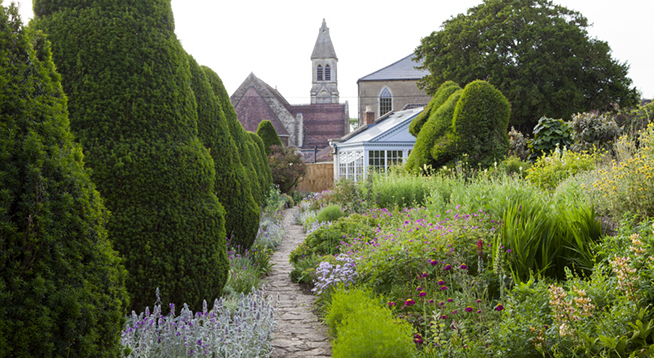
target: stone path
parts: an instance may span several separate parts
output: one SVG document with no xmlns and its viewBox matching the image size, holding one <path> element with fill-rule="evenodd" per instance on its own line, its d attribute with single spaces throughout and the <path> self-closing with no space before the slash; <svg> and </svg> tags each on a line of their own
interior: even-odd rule
<svg viewBox="0 0 654 358">
<path fill-rule="evenodd" d="M 312 311 L 315 296 L 304 293 L 298 284 L 292 282 L 289 276 L 292 267 L 288 260 L 290 252 L 296 248 L 299 243 L 303 242 L 305 235 L 301 226 L 294 223 L 294 215 L 297 208 L 285 210 L 283 222 L 286 232 L 283 242 L 273 256 L 271 261 L 275 264 L 271 272 L 264 280 L 267 292 L 276 300 L 279 293 L 280 300 L 276 310 L 276 328 L 273 334 L 273 358 L 298 358 L 331 357 L 331 349 L 329 340 L 326 334 L 326 328 Z"/>
</svg>

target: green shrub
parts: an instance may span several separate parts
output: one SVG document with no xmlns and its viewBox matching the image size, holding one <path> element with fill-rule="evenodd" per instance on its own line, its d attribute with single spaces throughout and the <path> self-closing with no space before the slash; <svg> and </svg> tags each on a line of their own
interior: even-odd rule
<svg viewBox="0 0 654 358">
<path fill-rule="evenodd" d="M 348 291 L 336 290 L 332 295 L 332 302 L 327 315 L 328 325 L 336 338 L 333 344 L 333 358 L 364 358 L 371 357 L 382 358 L 389 357 L 404 358 L 415 357 L 417 352 L 413 340 L 413 328 L 406 322 L 395 318 L 390 310 L 384 306 L 380 300 L 368 297 L 370 293 L 357 289 L 352 289 Z"/>
<path fill-rule="evenodd" d="M 283 192 L 282 197 L 285 203 L 285 207 L 287 208 L 291 208 L 295 206 L 295 201 L 294 203 L 293 197 Z"/>
<path fill-rule="evenodd" d="M 192 56 L 188 56 L 192 79 L 191 86 L 197 103 L 198 127 L 198 135 L 203 144 L 209 151 L 215 165 L 216 177 L 214 188 L 215 193 L 226 210 L 225 219 L 226 236 L 231 237 L 233 242 L 245 247 L 249 247 L 255 239 L 259 224 L 259 209 L 252 195 L 243 188 L 237 173 L 243 170 L 240 163 L 236 161 L 238 149 L 229 131 L 226 117 L 215 95 L 204 70 L 200 67 Z"/>
<path fill-rule="evenodd" d="M 569 147 L 572 142 L 572 127 L 569 123 L 565 122 L 561 119 L 554 119 L 545 117 L 539 118 L 539 120 L 533 131 L 534 139 L 529 142 L 529 148 L 531 153 L 528 159 L 532 162 L 535 162 L 538 157 L 553 151 L 558 147 L 559 148 Z"/>
<path fill-rule="evenodd" d="M 477 80 L 466 85 L 456 106 L 453 119 L 453 125 L 456 135 L 456 152 L 468 154 L 468 164 L 473 168 L 479 166 L 487 168 L 500 161 L 509 153 L 508 123 L 511 109 L 508 101 L 501 92 L 488 82 Z"/>
<path fill-rule="evenodd" d="M 74 142 L 67 113 L 67 100 L 60 83 L 61 79 L 52 60 L 49 43 L 42 33 L 27 33 L 22 26 L 17 8 L 12 4 L 7 8 L 0 6 L 0 295 L 0 357 L 122 357 L 119 340 L 129 299 L 123 283 L 127 274 L 108 238 L 105 223 L 109 216 L 84 164 L 81 146 Z"/>
<path fill-rule="evenodd" d="M 344 215 L 341 209 L 338 205 L 331 205 L 322 209 L 318 214 L 316 218 L 318 222 L 334 222 Z"/>
<path fill-rule="evenodd" d="M 529 140 L 523 134 L 512 127 L 508 134 L 509 138 L 509 155 L 514 156 L 518 158 L 523 161 L 527 160 L 529 156 L 529 148 L 528 144 Z"/>
<path fill-rule="evenodd" d="M 273 145 L 283 146 L 283 145 L 271 121 L 269 120 L 264 120 L 259 123 L 256 133 L 263 141 L 266 155 L 270 155 L 271 153 L 270 147 Z"/>
<path fill-rule="evenodd" d="M 220 296 L 227 277 L 224 209 L 214 193 L 215 166 L 209 152 L 198 138 L 196 101 L 190 85 L 192 79 L 187 56 L 176 37 L 170 1 L 146 0 L 135 3 L 127 0 L 82 2 L 70 0 L 36 0 L 34 4 L 35 19 L 29 25 L 44 31 L 53 45 L 53 59 L 62 75 L 62 86 L 68 95 L 71 129 L 84 148 L 86 164 L 92 169 L 91 176 L 112 215 L 107 224 L 109 237 L 123 257 L 129 275 L 125 284 L 132 298 L 131 310 L 140 311 L 152 303 L 156 288 L 160 288 L 162 302 L 187 303 L 194 310 L 200 309 L 203 299 Z"/>
<path fill-rule="evenodd" d="M 561 150 L 558 148 L 547 155 L 540 156 L 536 161 L 527 171 L 526 179 L 544 189 L 553 190 L 564 180 L 583 171 L 588 171 L 594 169 L 599 156 L 597 153 L 589 153 L 585 151 L 577 153 L 566 149 Z"/>
<path fill-rule="evenodd" d="M 377 175 L 373 177 L 373 196 L 375 199 L 375 203 L 378 208 L 392 209 L 396 207 L 401 209 L 420 206 L 424 205 L 430 193 L 429 181 L 416 176 L 407 174 L 400 171 L 388 173 L 388 175 Z"/>
<path fill-rule="evenodd" d="M 423 127 L 428 121 L 436 110 L 447 101 L 448 98 L 455 92 L 461 89 L 458 84 L 452 81 L 447 81 L 440 85 L 438 89 L 430 101 L 424 109 L 412 122 L 409 127 L 409 132 L 415 137 L 417 138 Z"/>
<path fill-rule="evenodd" d="M 354 219 L 345 218 L 327 226 L 323 226 L 307 235 L 303 243 L 290 253 L 289 260 L 292 263 L 296 263 L 305 257 L 313 254 L 322 255 L 334 255 L 341 252 L 341 242 L 348 243 L 352 242 L 353 238 L 358 238 L 362 239 L 374 237 L 375 232 L 370 226 L 358 221 L 361 219 Z"/>
<path fill-rule="evenodd" d="M 203 68 L 225 115 L 230 133 L 237 147 L 237 156 L 234 158 L 240 162 L 243 168 L 243 172 L 237 172 L 239 182 L 248 190 L 250 191 L 258 207 L 265 201 L 265 197 L 269 187 L 262 188 L 258 180 L 258 176 L 247 144 L 248 136 L 245 130 L 238 120 L 237 115 L 233 106 L 230 101 L 229 96 L 219 76 L 211 69 L 203 66 Z"/>
<path fill-rule="evenodd" d="M 304 257 L 299 260 L 293 264 L 293 268 L 289 274 L 292 281 L 297 283 L 312 284 L 314 279 L 316 278 L 316 269 L 319 264 L 322 260 L 321 256 L 309 254 L 311 255 Z"/>
<path fill-rule="evenodd" d="M 571 125 L 573 130 L 572 135 L 572 144 L 570 149 L 577 152 L 584 151 L 591 151 L 598 150 L 605 151 L 610 150 L 614 142 L 617 138 L 621 131 L 614 120 L 607 115 L 600 115 L 596 113 L 579 113 L 572 117 Z"/>
<path fill-rule="evenodd" d="M 304 176 L 306 173 L 306 165 L 301 154 L 297 153 L 294 148 L 283 147 L 274 145 L 271 148 L 271 154 L 268 158 L 269 163 L 272 174 L 273 183 L 279 186 L 282 193 L 287 193 L 291 191 Z"/>
<path fill-rule="evenodd" d="M 530 162 L 526 161 L 514 156 L 508 156 L 502 161 L 497 165 L 497 170 L 508 175 L 516 175 L 520 177 L 520 178 L 524 178 L 527 174 L 532 165 Z"/>
<path fill-rule="evenodd" d="M 456 105 L 463 91 L 458 87 L 451 86 L 447 88 L 453 89 L 456 88 L 456 91 L 445 91 L 452 94 L 437 108 L 433 109 L 431 115 L 417 137 L 415 146 L 408 158 L 407 165 L 407 170 L 423 170 L 425 165 L 434 168 L 438 168 L 446 164 L 453 159 L 456 154 L 450 145 L 454 129 L 452 125 L 452 122 Z"/>
<path fill-rule="evenodd" d="M 604 167 L 600 167 L 596 170 L 586 173 L 583 188 L 588 198 L 603 214 L 608 215 L 618 220 L 625 214 L 629 212 L 637 214 L 642 218 L 654 216 L 654 124 L 650 124 L 639 136 L 638 141 L 625 137 L 619 139 L 614 147 L 616 153 L 625 152 L 625 158 L 621 161 L 613 161 Z M 628 153 L 633 153 L 630 157 Z"/>
</svg>

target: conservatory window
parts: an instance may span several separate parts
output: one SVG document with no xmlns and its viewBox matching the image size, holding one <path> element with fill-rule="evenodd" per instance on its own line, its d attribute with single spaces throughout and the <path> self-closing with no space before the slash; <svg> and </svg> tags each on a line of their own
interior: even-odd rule
<svg viewBox="0 0 654 358">
<path fill-rule="evenodd" d="M 381 92 L 379 98 L 379 110 L 380 108 L 379 115 L 380 117 L 389 112 L 392 110 L 392 95 L 390 91 L 387 87 L 384 87 Z"/>
<path fill-rule="evenodd" d="M 323 79 L 323 69 L 321 65 L 318 65 L 317 68 L 317 81 L 322 81 Z"/>
<path fill-rule="evenodd" d="M 385 172 L 386 168 L 385 151 L 373 150 L 374 151 L 369 151 L 369 166 L 373 167 L 373 169 L 379 172 Z"/>
<path fill-rule="evenodd" d="M 331 79 L 331 75 L 330 66 L 328 65 L 326 65 L 324 75 L 325 81 L 330 81 Z"/>
<path fill-rule="evenodd" d="M 355 154 L 357 154 L 356 159 L 355 180 L 356 181 L 363 179 L 364 175 L 364 164 L 363 166 L 364 160 L 364 154 L 362 151 Z"/>
<path fill-rule="evenodd" d="M 401 165 L 403 162 L 403 151 L 391 150 L 393 151 L 387 151 L 387 163 L 389 167 L 395 165 Z"/>
<path fill-rule="evenodd" d="M 346 163 L 347 157 L 347 153 L 342 153 L 340 154 L 339 155 L 339 178 L 345 178 L 347 174 L 347 167 Z"/>
</svg>

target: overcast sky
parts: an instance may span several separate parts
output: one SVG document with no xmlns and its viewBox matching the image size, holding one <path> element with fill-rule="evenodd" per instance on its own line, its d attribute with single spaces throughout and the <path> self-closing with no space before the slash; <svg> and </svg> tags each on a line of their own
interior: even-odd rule
<svg viewBox="0 0 654 358">
<path fill-rule="evenodd" d="M 311 55 L 323 17 L 326 21 L 338 59 L 338 86 L 341 102 L 349 101 L 350 117 L 357 117 L 357 80 L 412 53 L 422 38 L 439 29 L 443 21 L 482 2 L 481 0 L 379 0 L 375 1 L 345 0 L 320 1 L 292 0 L 265 1 L 259 0 L 221 1 L 213 0 L 172 0 L 177 35 L 186 51 L 195 57 L 198 62 L 211 68 L 220 75 L 230 96 L 251 72 L 276 89 L 292 104 L 310 103 L 311 73 Z M 654 22 L 651 17 L 654 12 L 654 0 L 554 0 L 555 3 L 580 12 L 593 24 L 589 29 L 590 36 L 609 42 L 614 59 L 630 64 L 629 76 L 644 98 L 654 98 Z M 21 0 L 20 7 L 24 23 L 32 17 L 32 1 Z"/>
</svg>

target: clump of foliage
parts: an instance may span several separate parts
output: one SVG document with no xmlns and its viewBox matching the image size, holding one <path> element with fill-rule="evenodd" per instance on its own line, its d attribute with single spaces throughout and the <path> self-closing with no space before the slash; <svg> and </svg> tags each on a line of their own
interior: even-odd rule
<svg viewBox="0 0 654 358">
<path fill-rule="evenodd" d="M 224 209 L 214 192 L 215 166 L 209 153 L 198 137 L 196 101 L 190 85 L 192 79 L 186 54 L 176 38 L 170 1 L 147 0 L 136 3 L 125 0 L 89 2 L 38 0 L 34 2 L 35 19 L 29 25 L 45 32 L 53 44 L 53 59 L 62 75 L 62 86 L 68 95 L 71 129 L 82 145 L 92 178 L 112 215 L 106 226 L 114 246 L 124 258 L 124 264 L 129 273 L 125 284 L 132 298 L 131 309 L 142 310 L 158 286 L 165 301 L 187 302 L 191 307 L 201 307 L 203 297 L 220 297 L 227 275 Z"/>
<path fill-rule="evenodd" d="M 421 130 L 428 121 L 434 111 L 438 110 L 452 94 L 460 89 L 459 85 L 451 81 L 447 81 L 440 85 L 433 97 L 424 109 L 410 124 L 409 131 L 414 137 L 418 137 Z"/>
<path fill-rule="evenodd" d="M 256 133 L 263 141 L 266 155 L 271 155 L 271 146 L 275 145 L 279 146 L 283 146 L 283 145 L 271 121 L 269 120 L 264 120 L 259 123 Z"/>
<path fill-rule="evenodd" d="M 447 81 L 434 97 L 433 101 L 435 102 L 446 94 L 450 95 L 443 99 L 440 106 L 432 109 L 431 114 L 420 132 L 417 136 L 416 143 L 408 159 L 406 168 L 413 171 L 417 170 L 424 171 L 425 166 L 437 168 L 447 164 L 456 156 L 455 148 L 453 148 L 454 135 L 453 118 L 455 109 L 461 95 L 462 91 L 458 85 L 454 86 L 450 85 L 446 86 Z"/>
<path fill-rule="evenodd" d="M 250 151 L 254 167 L 256 172 L 259 185 L 262 188 L 269 188 L 272 184 L 272 173 L 270 169 L 267 157 L 260 137 L 255 133 L 251 132 L 247 132 L 247 138 L 248 142 L 247 145 Z M 267 193 L 266 191 L 263 196 L 264 203 L 265 202 Z"/>
<path fill-rule="evenodd" d="M 324 208 L 320 211 L 316 217 L 317 222 L 333 222 L 337 220 L 344 215 L 341 209 L 338 205 L 331 205 Z"/>
<path fill-rule="evenodd" d="M 635 135 L 640 131 L 646 129 L 647 125 L 654 119 L 654 101 L 646 105 L 633 108 L 630 107 L 622 108 L 616 111 L 606 113 L 621 128 L 622 132 L 631 135 Z"/>
<path fill-rule="evenodd" d="M 268 158 L 269 164 L 272 174 L 273 183 L 279 186 L 282 193 L 289 193 L 306 174 L 306 165 L 301 154 L 295 152 L 295 149 L 273 145 L 271 148 L 271 154 Z"/>
<path fill-rule="evenodd" d="M 508 156 L 502 161 L 497 165 L 496 170 L 502 173 L 509 175 L 517 175 L 523 178 L 528 175 L 530 169 L 532 165 L 530 162 L 522 160 L 521 158 L 514 156 Z"/>
<path fill-rule="evenodd" d="M 27 32 L 23 27 L 15 5 L 0 6 L 0 155 L 0 277 L 0 357 L 120 357 L 119 334 L 129 300 L 124 286 L 126 273 L 107 236 L 105 225 L 109 215 L 84 165 L 82 147 L 73 140 L 67 112 L 67 99 L 61 87 L 61 77 L 55 70 L 49 43 L 41 32 Z"/>
<path fill-rule="evenodd" d="M 269 338 L 275 326 L 273 303 L 266 296 L 264 289 L 252 291 L 245 296 L 241 295 L 236 307 L 231 310 L 225 305 L 222 298 L 215 300 L 212 309 L 208 311 L 207 302 L 203 301 L 202 310 L 194 314 L 186 303 L 177 317 L 174 304 L 170 303 L 170 314 L 163 315 L 161 302 L 158 297 L 151 314 L 148 308 L 138 315 L 133 312 L 122 334 L 121 342 L 125 347 L 127 358 L 155 357 L 167 357 L 176 358 L 202 356 L 221 357 L 236 357 L 251 358 L 269 356 L 272 350 Z"/>
<path fill-rule="evenodd" d="M 535 162 L 538 157 L 551 152 L 558 148 L 570 147 L 572 143 L 572 134 L 573 132 L 571 124 L 560 119 L 541 117 L 533 131 L 534 139 L 529 142 L 529 148 L 531 153 L 529 157 L 530 161 Z"/>
<path fill-rule="evenodd" d="M 571 124 L 572 128 L 572 142 L 571 149 L 574 151 L 590 151 L 597 150 L 606 151 L 610 149 L 620 133 L 620 129 L 614 120 L 607 115 L 601 115 L 595 112 L 588 113 L 580 113 L 573 116 Z"/>
<path fill-rule="evenodd" d="M 484 2 L 444 22 L 440 29 L 423 38 L 415 51 L 416 59 L 424 61 L 422 67 L 431 72 L 418 83 L 431 95 L 447 79 L 463 85 L 484 77 L 507 97 L 512 107 L 510 123 L 523 132 L 530 132 L 541 116 L 570 119 L 573 114 L 593 110 L 611 110 L 614 103 L 623 108 L 631 108 L 637 104 L 639 96 L 628 75 L 628 64 L 620 63 L 611 57 L 611 50 L 607 42 L 591 38 L 588 33 L 588 20 L 581 14 L 547 0 L 485 0 Z"/>
<path fill-rule="evenodd" d="M 518 131 L 512 126 L 512 127 L 508 134 L 509 138 L 509 155 L 514 156 L 518 158 L 523 161 L 527 160 L 529 156 L 529 146 L 528 148 L 529 139 L 522 134 L 522 133 Z"/>
<path fill-rule="evenodd" d="M 380 299 L 371 297 L 371 292 L 360 289 L 340 289 L 333 293 L 331 304 L 327 318 L 328 325 L 335 338 L 333 345 L 333 357 L 361 358 L 368 357 L 385 357 L 407 358 L 416 356 L 416 351 L 413 342 L 413 329 L 408 323 L 396 320 L 390 310 L 384 306 Z"/>
<path fill-rule="evenodd" d="M 547 155 L 540 156 L 536 161 L 526 172 L 526 179 L 544 189 L 551 190 L 555 189 L 562 181 L 581 172 L 593 170 L 600 158 L 598 152 L 589 153 L 585 151 L 576 152 L 566 149 L 560 150 L 558 147 Z"/>
<path fill-rule="evenodd" d="M 477 80 L 466 85 L 457 103 L 452 122 L 455 134 L 454 140 L 456 153 L 464 153 L 468 155 L 469 166 L 487 168 L 500 161 L 507 155 L 509 147 L 508 130 L 508 125 L 511 107 L 508 101 L 501 92 L 488 82 Z M 436 158 L 435 151 L 438 143 L 431 154 Z"/>
<path fill-rule="evenodd" d="M 620 218 L 628 212 L 636 213 L 643 218 L 654 216 L 654 124 L 649 124 L 647 129 L 640 133 L 637 142 L 641 145 L 637 147 L 636 140 L 625 136 L 619 139 L 614 147 L 616 152 L 621 152 L 620 147 L 631 147 L 626 151 L 634 153 L 618 161 L 614 160 L 606 167 L 601 167 L 587 175 L 584 185 L 585 194 L 596 205 L 603 214 L 607 214 L 615 218 Z"/>
</svg>

